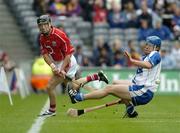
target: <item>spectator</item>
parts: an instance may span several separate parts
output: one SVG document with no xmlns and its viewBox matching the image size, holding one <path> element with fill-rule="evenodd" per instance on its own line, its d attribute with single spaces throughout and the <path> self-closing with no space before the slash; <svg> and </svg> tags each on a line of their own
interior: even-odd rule
<svg viewBox="0 0 180 133">
<path fill-rule="evenodd" d="M 92 63 L 91 63 L 89 58 L 86 56 L 85 55 L 82 62 L 82 66 L 87 67 L 92 66 Z"/>
<path fill-rule="evenodd" d="M 135 0 L 136 7 L 139 9 L 139 7 L 140 9 L 142 5 L 140 4 L 143 2 L 145 2 L 147 6 L 147 7 L 152 9 L 153 7 L 154 2 L 155 4 L 155 0 Z"/>
<path fill-rule="evenodd" d="M 121 0 L 122 10 L 126 9 L 128 5 L 128 3 L 132 3 L 134 8 L 136 9 L 136 7 L 135 0 Z"/>
<path fill-rule="evenodd" d="M 111 66 L 112 66 L 112 61 L 108 53 L 107 49 L 103 47 L 103 48 L 100 49 L 100 53 L 99 57 L 96 57 L 96 63 L 95 61 L 96 66 L 104 67 Z"/>
<path fill-rule="evenodd" d="M 0 49 L 0 66 L 3 66 L 3 63 L 4 57 L 6 54 L 3 50 Z"/>
<path fill-rule="evenodd" d="M 115 4 L 120 4 L 121 2 L 121 0 L 105 0 L 106 2 L 105 1 L 107 10 L 112 10 L 112 5 Z"/>
<path fill-rule="evenodd" d="M 82 52 L 82 47 L 80 45 L 76 47 L 76 50 L 74 55 L 76 59 L 78 64 L 81 65 L 82 65 L 83 60 L 84 56 Z"/>
<path fill-rule="evenodd" d="M 131 49 L 134 49 L 135 47 L 133 40 L 129 40 L 128 43 L 128 50 L 127 50 L 130 54 Z"/>
<path fill-rule="evenodd" d="M 164 4 L 165 4 L 165 0 L 155 0 L 153 7 L 154 7 L 154 12 L 155 12 L 160 16 L 162 16 L 165 11 Z"/>
<path fill-rule="evenodd" d="M 152 10 L 151 9 L 147 7 L 147 3 L 143 1 L 142 3 L 141 1 L 141 9 L 137 10 L 136 14 L 138 15 L 138 19 L 137 20 L 139 26 L 140 24 L 142 19 L 145 20 L 147 20 L 149 26 L 151 27 L 152 25 L 152 17 L 151 13 L 152 15 Z"/>
<path fill-rule="evenodd" d="M 76 59 L 78 64 L 81 66 L 90 66 L 90 62 L 88 58 L 88 57 L 85 56 L 82 52 L 82 48 L 80 45 L 76 47 L 76 51 L 74 55 Z"/>
<path fill-rule="evenodd" d="M 95 62 L 96 58 L 100 56 L 100 52 L 102 48 L 105 48 L 108 52 L 109 56 L 113 55 L 111 53 L 111 48 L 109 46 L 104 40 L 103 36 L 99 36 L 97 39 L 97 41 L 93 50 L 93 55 L 92 62 Z"/>
<path fill-rule="evenodd" d="M 151 35 L 157 36 L 161 38 L 163 40 L 172 40 L 173 39 L 173 35 L 170 30 L 167 26 L 162 25 L 162 21 L 160 18 L 156 20 L 154 24 L 153 23 L 154 29 L 152 30 L 152 34 Z"/>
<path fill-rule="evenodd" d="M 95 0 L 80 0 L 80 3 L 83 10 L 82 15 L 85 21 L 91 21 L 92 23 L 92 16 L 93 6 L 94 2 L 93 1 Z"/>
<path fill-rule="evenodd" d="M 135 43 L 136 41 L 133 40 L 129 40 L 128 43 L 128 52 L 131 53 L 131 50 L 134 49 L 136 51 L 140 51 L 140 47 L 139 49 L 136 45 L 135 47 Z M 137 44 L 138 43 L 140 42 L 137 42 Z M 138 44 L 138 45 L 139 45 L 140 44 Z"/>
<path fill-rule="evenodd" d="M 15 62 L 11 60 L 10 59 L 6 52 L 2 51 L 0 51 L 0 60 L 2 63 L 1 64 L 5 69 L 7 71 L 12 71 L 16 66 Z"/>
<path fill-rule="evenodd" d="M 180 8 L 176 8 L 175 13 L 173 17 L 172 24 L 173 22 L 172 26 L 173 24 L 173 30 L 175 38 L 178 39 L 179 36 L 180 38 Z"/>
<path fill-rule="evenodd" d="M 148 22 L 149 21 L 145 20 L 142 19 L 140 24 L 141 24 L 139 29 L 138 32 L 138 41 L 141 41 L 146 40 L 147 37 L 151 35 L 152 31 L 152 27 L 151 29 L 149 25 L 148 26 Z"/>
<path fill-rule="evenodd" d="M 136 28 L 137 26 L 137 15 L 133 12 L 135 12 L 135 10 L 134 6 L 132 2 L 128 2 L 127 4 L 124 12 L 127 17 L 127 22 L 128 20 L 127 25 L 127 27 L 130 28 Z"/>
<path fill-rule="evenodd" d="M 121 39 L 120 41 L 117 37 L 115 40 L 114 38 L 114 41 L 112 45 L 113 60 L 113 64 L 115 68 L 120 68 L 126 66 L 126 61 L 123 55 L 122 50 L 122 44 Z"/>
<path fill-rule="evenodd" d="M 162 49 L 161 52 L 162 68 L 165 69 L 171 69 L 175 68 L 176 64 L 174 57 L 173 59 L 172 56 L 169 55 L 166 49 Z"/>
<path fill-rule="evenodd" d="M 82 14 L 82 9 L 79 3 L 79 0 L 70 0 L 70 1 L 67 5 L 67 15 L 70 16 L 81 16 Z"/>
<path fill-rule="evenodd" d="M 175 39 L 180 41 L 180 26 L 176 26 L 178 25 L 174 26 L 173 31 L 174 31 L 174 35 Z"/>
<path fill-rule="evenodd" d="M 174 12 L 173 9 L 174 11 L 173 7 L 174 8 L 172 3 L 167 3 L 164 9 L 165 9 L 165 10 L 162 16 L 163 21 L 163 25 L 167 26 L 171 31 L 172 29 L 172 20 Z"/>
<path fill-rule="evenodd" d="M 176 8 L 173 18 L 173 24 L 176 25 L 180 26 L 180 8 Z"/>
<path fill-rule="evenodd" d="M 114 38 L 114 41 L 112 45 L 112 51 L 114 55 L 117 51 L 122 51 L 122 44 L 121 39 L 120 41 L 117 37 L 115 40 Z"/>
<path fill-rule="evenodd" d="M 93 7 L 93 22 L 96 23 L 106 23 L 107 21 L 107 11 L 104 7 L 104 3 L 103 0 L 95 0 L 95 3 Z"/>
<path fill-rule="evenodd" d="M 114 64 L 113 62 L 114 68 L 117 68 L 118 69 L 126 66 L 126 61 L 124 57 L 124 53 L 121 51 L 119 50 L 115 52 L 114 55 Z"/>
<path fill-rule="evenodd" d="M 47 10 L 47 4 L 45 0 L 34 0 L 32 5 L 33 7 L 34 12 L 35 10 L 36 16 L 39 16 L 43 14 L 46 14 Z"/>
<path fill-rule="evenodd" d="M 174 44 L 171 52 L 171 54 L 173 59 L 175 59 L 176 64 L 176 68 L 180 68 L 180 41 L 176 41 L 175 44 L 175 46 Z"/>
<path fill-rule="evenodd" d="M 174 14 L 177 8 L 179 8 L 176 2 L 176 0 L 173 0 L 169 2 L 169 4 L 173 13 Z"/>
<path fill-rule="evenodd" d="M 121 5 L 119 4 L 113 4 L 112 7 L 112 12 L 111 10 L 108 14 L 108 22 L 111 28 L 126 28 L 127 24 L 126 25 L 127 21 L 127 16 L 122 12 L 121 11 Z"/>
<path fill-rule="evenodd" d="M 62 0 L 51 0 L 51 2 L 49 4 L 48 9 L 48 13 L 51 15 L 61 16 L 59 15 L 64 16 L 66 15 L 66 6 L 61 2 L 60 1 Z"/>
</svg>

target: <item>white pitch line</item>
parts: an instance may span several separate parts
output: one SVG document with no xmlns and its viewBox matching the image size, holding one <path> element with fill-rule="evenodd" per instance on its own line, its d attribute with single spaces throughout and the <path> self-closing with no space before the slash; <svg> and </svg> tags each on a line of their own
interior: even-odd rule
<svg viewBox="0 0 180 133">
<path fill-rule="evenodd" d="M 49 118 L 47 117 L 39 117 L 35 119 L 34 122 L 31 127 L 27 132 L 28 133 L 39 133 L 44 122 L 46 118 Z M 46 111 L 49 105 L 49 99 L 48 99 L 45 104 L 40 113 L 41 114 L 45 111 Z"/>
</svg>

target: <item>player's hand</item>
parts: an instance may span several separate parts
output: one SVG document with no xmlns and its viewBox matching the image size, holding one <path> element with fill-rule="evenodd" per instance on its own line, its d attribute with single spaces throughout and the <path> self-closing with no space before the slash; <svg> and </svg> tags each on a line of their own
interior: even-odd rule
<svg viewBox="0 0 180 133">
<path fill-rule="evenodd" d="M 59 70 L 55 64 L 53 62 L 50 66 L 54 74 L 58 75 L 59 71 Z"/>
<path fill-rule="evenodd" d="M 66 76 L 65 78 L 66 75 L 66 72 L 64 70 L 60 70 L 58 74 L 60 76 L 64 78 L 65 80 Z"/>
<path fill-rule="evenodd" d="M 124 54 L 130 62 L 132 62 L 132 58 L 130 54 L 126 51 L 125 50 Z"/>
<path fill-rule="evenodd" d="M 124 51 L 124 55 L 128 58 L 131 58 L 130 54 L 126 51 Z"/>
</svg>

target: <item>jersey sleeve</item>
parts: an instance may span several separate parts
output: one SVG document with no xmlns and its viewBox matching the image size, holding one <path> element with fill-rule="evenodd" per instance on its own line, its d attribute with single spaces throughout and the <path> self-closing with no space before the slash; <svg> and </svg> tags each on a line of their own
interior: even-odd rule
<svg viewBox="0 0 180 133">
<path fill-rule="evenodd" d="M 151 54 L 150 53 L 149 60 L 149 62 L 153 65 L 151 66 L 155 66 L 160 63 L 161 59 L 161 57 L 159 53 L 160 52 L 155 52 Z"/>
</svg>

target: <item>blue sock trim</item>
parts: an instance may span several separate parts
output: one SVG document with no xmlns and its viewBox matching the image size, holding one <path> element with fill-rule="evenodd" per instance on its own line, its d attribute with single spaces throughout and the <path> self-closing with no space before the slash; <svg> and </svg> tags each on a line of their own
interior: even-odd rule
<svg viewBox="0 0 180 133">
<path fill-rule="evenodd" d="M 81 100 L 83 101 L 84 99 L 84 94 L 82 93 L 80 93 Z"/>
<path fill-rule="evenodd" d="M 83 93 L 78 93 L 75 95 L 75 99 L 78 101 L 83 101 L 84 100 L 84 96 Z"/>
</svg>

